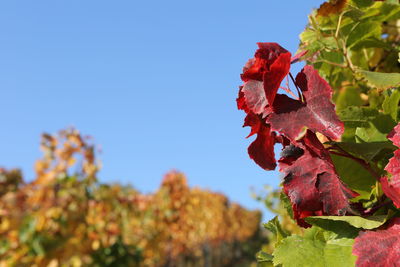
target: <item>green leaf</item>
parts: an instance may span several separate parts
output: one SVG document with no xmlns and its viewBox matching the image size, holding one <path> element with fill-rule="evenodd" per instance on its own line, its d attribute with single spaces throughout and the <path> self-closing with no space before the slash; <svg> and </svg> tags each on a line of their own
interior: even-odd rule
<svg viewBox="0 0 400 267">
<path fill-rule="evenodd" d="M 334 143 L 337 145 L 341 148 L 353 155 L 359 158 L 361 158 L 368 162 L 369 162 L 383 150 L 390 150 L 391 153 L 393 151 L 397 148 L 389 141 L 385 141 L 381 142 L 376 142 L 360 143 L 342 142 Z"/>
<path fill-rule="evenodd" d="M 384 73 L 374 72 L 362 70 L 358 70 L 359 73 L 367 80 L 368 84 L 379 89 L 386 89 L 392 87 L 396 87 L 400 85 L 400 73 Z"/>
<path fill-rule="evenodd" d="M 346 40 L 346 45 L 349 49 L 350 48 L 354 46 L 360 42 L 366 39 L 371 37 L 375 37 L 379 38 L 381 31 L 381 27 L 379 22 L 369 21 L 365 21 L 361 22 L 352 29 L 349 34 Z"/>
<path fill-rule="evenodd" d="M 370 108 L 380 110 L 384 100 L 384 97 L 382 93 L 381 95 L 377 89 L 372 89 L 368 91 L 368 96 L 369 104 Z"/>
<path fill-rule="evenodd" d="M 372 216 L 365 218 L 358 216 L 315 216 L 307 217 L 305 220 L 309 223 L 314 225 L 315 224 L 322 228 L 323 223 L 326 223 L 327 221 L 344 222 L 356 228 L 365 229 L 374 229 L 384 224 L 387 220 L 387 216 L 385 215 L 381 215 L 377 216 Z"/>
<path fill-rule="evenodd" d="M 392 48 L 389 44 L 378 38 L 374 37 L 370 37 L 359 41 L 358 43 L 353 46 L 353 49 L 370 48 L 382 48 L 388 50 L 392 49 Z"/>
<path fill-rule="evenodd" d="M 352 0 L 352 1 L 357 7 L 362 8 L 368 7 L 372 5 L 375 2 L 372 0 Z"/>
<path fill-rule="evenodd" d="M 386 135 L 387 137 L 387 133 L 383 133 L 378 130 L 377 128 L 372 125 L 369 127 L 361 128 L 357 128 L 355 133 L 356 135 L 356 139 L 361 142 L 363 143 L 366 142 L 374 142 L 385 141 L 387 140 Z"/>
<path fill-rule="evenodd" d="M 339 92 L 335 102 L 337 111 L 341 111 L 349 106 L 360 106 L 364 103 L 363 102 L 360 95 L 361 93 L 359 88 L 353 87 L 343 87 Z"/>
<path fill-rule="evenodd" d="M 289 198 L 285 193 L 281 192 L 280 196 L 280 200 L 290 217 L 292 219 L 294 219 L 293 212 L 292 204 L 291 203 Z"/>
<path fill-rule="evenodd" d="M 338 115 L 339 115 L 340 119 L 344 122 L 346 127 L 356 128 L 357 127 L 368 127 L 369 125 L 369 121 L 370 121 L 374 118 L 379 115 L 378 111 L 376 109 L 370 108 L 351 106 L 340 111 Z"/>
<path fill-rule="evenodd" d="M 380 12 L 381 13 L 381 17 L 380 19 L 381 21 L 385 21 L 396 20 L 400 18 L 400 6 L 398 1 L 396 0 L 391 1 L 389 0 L 385 0 L 387 1 L 383 4 L 382 4 Z"/>
<path fill-rule="evenodd" d="M 274 267 L 273 263 L 272 262 L 272 261 L 268 262 L 259 262 L 257 263 L 257 267 Z"/>
<path fill-rule="evenodd" d="M 256 258 L 258 263 L 265 262 L 272 262 L 273 258 L 273 256 L 272 255 L 262 251 L 261 251 L 257 253 Z"/>
<path fill-rule="evenodd" d="M 358 236 L 359 230 L 358 228 L 354 227 L 347 223 L 342 221 L 324 220 L 310 220 L 310 224 L 314 225 L 311 229 L 316 229 L 316 233 L 321 237 L 317 238 L 323 241 L 335 239 L 348 238 L 354 238 Z M 303 236 L 310 237 L 308 233 Z"/>
<path fill-rule="evenodd" d="M 364 168 L 358 163 L 351 159 L 345 157 L 341 157 L 336 155 L 330 155 L 335 165 L 336 170 L 339 175 L 340 179 L 349 187 L 353 190 L 360 194 L 361 198 L 365 199 L 369 199 L 371 188 L 376 182 L 375 178 Z"/>
<path fill-rule="evenodd" d="M 340 267 L 354 266 L 356 258 L 352 253 L 352 247 L 354 240 L 345 238 L 339 239 L 334 239 L 326 241 L 316 238 L 310 238 L 293 235 L 283 240 L 273 253 L 274 258 L 273 261 L 275 266 L 280 264 L 284 267 L 298 267 L 302 266 L 325 267 L 331 267 L 342 266 Z"/>
<path fill-rule="evenodd" d="M 399 0 L 386 0 L 386 3 L 390 4 L 399 5 Z"/>
<path fill-rule="evenodd" d="M 285 231 L 282 228 L 279 221 L 278 216 L 276 216 L 268 222 L 263 225 L 264 227 L 265 228 L 274 234 L 276 238 L 276 242 L 278 243 L 282 241 L 281 240 L 290 235 Z"/>
<path fill-rule="evenodd" d="M 357 142 L 361 143 L 370 142 L 376 142 L 387 141 L 387 134 L 390 133 L 396 124 L 395 121 L 388 115 L 380 114 L 370 122 L 368 127 L 358 127 L 355 133 Z"/>
<path fill-rule="evenodd" d="M 384 113 L 389 115 L 394 119 L 392 120 L 397 121 L 398 110 L 398 106 L 400 99 L 400 91 L 396 89 L 397 90 L 389 91 L 391 95 L 386 96 L 382 106 L 383 110 Z"/>
<path fill-rule="evenodd" d="M 275 250 L 273 254 L 275 259 L 273 261 L 274 265 L 282 264 L 283 267 L 314 266 L 312 267 L 326 266 L 324 263 L 324 242 L 317 240 L 312 240 L 306 239 L 296 235 L 283 239 L 283 242 Z"/>
<path fill-rule="evenodd" d="M 347 17 L 351 18 L 352 21 L 359 21 L 360 19 L 364 14 L 360 9 L 355 7 L 349 6 L 349 10 L 348 11 L 344 13 L 343 17 Z M 352 22 L 346 22 L 345 23 L 343 19 L 341 25 L 345 25 Z"/>
</svg>

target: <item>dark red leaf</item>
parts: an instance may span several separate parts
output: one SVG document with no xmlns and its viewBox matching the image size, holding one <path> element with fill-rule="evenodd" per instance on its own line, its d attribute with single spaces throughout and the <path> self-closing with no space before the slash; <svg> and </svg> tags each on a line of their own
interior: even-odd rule
<svg viewBox="0 0 400 267">
<path fill-rule="evenodd" d="M 362 231 L 356 239 L 353 248 L 353 254 L 357 255 L 358 257 L 356 264 L 357 267 L 386 267 L 399 266 L 400 260 L 400 218 L 395 218 L 387 228 L 383 230 L 371 231 Z"/>
<path fill-rule="evenodd" d="M 272 104 L 282 81 L 288 73 L 290 68 L 291 56 L 290 52 L 283 48 L 278 43 L 258 43 L 259 48 L 256 52 L 254 57 L 248 61 L 243 69 L 241 77 L 245 84 L 252 80 L 262 82 L 264 93 L 260 94 L 260 86 L 249 86 L 245 91 L 244 95 L 249 108 L 252 106 L 249 102 L 257 103 L 266 105 L 267 104 Z M 260 99 L 254 99 L 257 95 L 261 97 Z M 259 114 L 259 112 L 252 110 L 254 113 Z M 257 106 L 259 111 L 262 107 Z M 252 92 L 254 88 L 255 92 Z"/>
<path fill-rule="evenodd" d="M 380 180 L 382 187 L 382 189 L 386 196 L 393 200 L 394 205 L 398 208 L 400 208 L 400 148 L 394 152 L 394 156 L 390 160 L 385 169 L 387 171 L 391 174 L 390 178 L 386 177 L 382 177 Z M 400 124 L 398 124 L 392 131 L 388 136 L 388 139 L 392 141 L 395 146 L 400 147 Z"/>
<path fill-rule="evenodd" d="M 352 211 L 348 200 L 358 195 L 346 187 L 339 178 L 336 172 L 333 164 L 328 152 L 323 146 L 314 133 L 308 130 L 303 138 L 297 142 L 297 146 L 304 152 L 301 156 L 294 160 L 289 160 L 285 157 L 279 161 L 279 165 L 280 169 L 285 175 L 283 186 L 285 192 L 291 201 L 295 218 L 300 226 L 306 227 L 310 226 L 302 219 L 309 216 L 332 215 L 344 215 Z"/>
<path fill-rule="evenodd" d="M 296 76 L 296 82 L 302 91 L 304 96 L 304 103 L 298 100 L 295 100 L 283 95 L 277 95 L 273 107 L 274 112 L 269 115 L 266 121 L 271 124 L 271 130 L 280 132 L 294 142 L 305 126 L 309 129 L 315 132 L 319 132 L 333 139 L 339 139 L 344 131 L 344 125 L 339 119 L 335 112 L 335 107 L 331 100 L 332 94 L 332 90 L 328 83 L 324 80 L 312 66 L 307 66 Z"/>
<path fill-rule="evenodd" d="M 274 151 L 275 137 L 275 133 L 271 133 L 269 125 L 263 123 L 259 117 L 253 113 L 249 113 L 245 118 L 245 122 L 243 126 L 251 126 L 251 132 L 248 137 L 254 134 L 257 134 L 257 137 L 248 148 L 248 152 L 251 159 L 252 159 L 261 167 L 266 170 L 274 170 L 276 167 L 276 163 Z"/>
</svg>

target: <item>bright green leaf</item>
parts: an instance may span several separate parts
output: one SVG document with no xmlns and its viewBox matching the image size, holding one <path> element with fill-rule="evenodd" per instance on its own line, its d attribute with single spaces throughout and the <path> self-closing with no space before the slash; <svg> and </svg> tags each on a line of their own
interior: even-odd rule
<svg viewBox="0 0 400 267">
<path fill-rule="evenodd" d="M 283 230 L 280 224 L 279 220 L 277 216 L 274 217 L 274 218 L 267 223 L 264 224 L 264 228 L 265 228 L 274 234 L 276 238 L 276 242 L 279 243 L 283 239 L 289 235 L 287 232 Z"/>
<path fill-rule="evenodd" d="M 386 89 L 392 87 L 396 87 L 400 85 L 400 73 L 383 73 L 361 70 L 357 71 L 363 76 L 372 87 L 375 87 L 381 89 Z"/>
<path fill-rule="evenodd" d="M 311 224 L 318 222 L 334 221 L 341 222 L 345 222 L 352 226 L 356 228 L 366 229 L 371 230 L 369 229 L 374 229 L 382 225 L 386 222 L 388 216 L 384 215 L 381 215 L 377 216 L 372 216 L 365 218 L 358 216 L 317 216 L 307 217 L 305 220 Z M 321 227 L 320 224 L 317 226 Z"/>
<path fill-rule="evenodd" d="M 289 198 L 285 193 L 281 192 L 280 197 L 280 201 L 281 201 L 283 205 L 290 217 L 290 218 L 294 219 L 293 212 L 292 204 L 291 203 Z"/>
<path fill-rule="evenodd" d="M 261 251 L 256 255 L 257 261 L 258 263 L 265 262 L 272 262 L 273 258 L 273 256 L 272 255 L 262 251 Z"/>
<path fill-rule="evenodd" d="M 347 238 L 329 240 L 325 242 L 318 239 L 310 239 L 294 235 L 284 239 L 274 252 L 274 265 L 282 264 L 283 267 L 298 267 L 302 266 L 325 267 L 331 267 L 342 266 L 340 267 L 354 266 L 356 258 L 352 253 L 353 239 L 345 239 Z"/>
<path fill-rule="evenodd" d="M 356 130 L 356 141 L 360 143 L 370 142 L 374 142 L 387 141 L 387 134 L 390 133 L 396 124 L 396 122 L 388 115 L 380 113 L 380 114 L 370 121 L 368 126 L 358 127 Z"/>
</svg>

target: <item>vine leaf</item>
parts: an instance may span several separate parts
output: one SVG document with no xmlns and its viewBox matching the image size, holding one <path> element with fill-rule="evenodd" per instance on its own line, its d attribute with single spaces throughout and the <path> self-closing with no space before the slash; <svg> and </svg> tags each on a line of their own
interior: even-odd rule
<svg viewBox="0 0 400 267">
<path fill-rule="evenodd" d="M 304 98 L 304 103 L 298 100 L 291 99 L 285 95 L 278 94 L 273 105 L 273 112 L 269 114 L 266 121 L 271 124 L 271 129 L 279 132 L 287 137 L 294 142 L 301 132 L 304 126 L 315 132 L 319 132 L 333 139 L 339 139 L 344 131 L 344 124 L 340 121 L 335 112 L 335 107 L 331 100 L 332 94 L 332 90 L 328 83 L 324 80 L 312 66 L 307 66 L 296 76 L 296 82 L 302 91 Z"/>
<path fill-rule="evenodd" d="M 368 229 L 374 229 L 382 225 L 386 222 L 388 216 L 384 215 L 375 215 L 377 216 L 372 216 L 365 218 L 358 216 L 321 216 L 307 217 L 306 221 L 313 224 L 315 223 L 327 221 L 332 221 L 345 222 L 352 226 L 357 228 Z"/>
<path fill-rule="evenodd" d="M 308 130 L 303 138 L 296 144 L 303 150 L 303 154 L 293 160 L 289 160 L 286 158 L 281 159 L 279 165 L 280 169 L 285 175 L 283 186 L 284 192 L 289 198 L 292 204 L 295 219 L 297 220 L 298 224 L 304 227 L 309 227 L 310 225 L 304 221 L 304 218 L 311 216 L 332 215 L 344 215 L 352 212 L 349 200 L 358 195 L 346 187 L 341 181 L 336 173 L 334 166 L 328 152 L 313 132 Z"/>
<path fill-rule="evenodd" d="M 291 61 L 291 53 L 276 43 L 257 43 L 259 48 L 256 52 L 253 58 L 248 61 L 244 67 L 241 76 L 242 79 L 245 83 L 242 90 L 247 104 L 250 109 L 254 105 L 249 104 L 254 101 L 266 104 L 269 103 L 271 106 L 274 101 L 276 95 L 282 81 L 289 72 Z M 260 90 L 260 86 L 250 86 L 245 84 L 249 82 L 253 84 L 252 80 L 261 81 L 264 89 L 264 95 Z M 255 97 L 259 94 L 260 100 Z M 259 115 L 259 112 L 252 110 L 254 112 Z M 261 101 L 265 97 L 267 101 Z"/>
<path fill-rule="evenodd" d="M 302 266 L 324 267 L 327 266 L 354 266 L 356 258 L 352 253 L 352 247 L 354 240 L 349 238 L 330 238 L 328 233 L 317 227 L 313 227 L 313 228 L 305 230 L 304 236 L 293 235 L 284 239 L 275 250 L 273 254 L 273 262 L 275 266 L 293 267 Z"/>
<path fill-rule="evenodd" d="M 274 218 L 269 221 L 269 222 L 264 224 L 264 228 L 268 230 L 275 235 L 276 241 L 278 243 L 279 243 L 285 238 L 290 235 L 281 227 L 278 217 L 279 216 L 275 216 Z"/>
<path fill-rule="evenodd" d="M 396 87 L 400 85 L 400 73 L 381 73 L 362 70 L 357 71 L 361 73 L 361 74 L 367 81 L 370 85 L 379 89 L 386 89 L 392 87 Z"/>
<path fill-rule="evenodd" d="M 395 218 L 387 228 L 383 230 L 371 231 L 366 231 L 360 232 L 359 236 L 355 240 L 353 247 L 353 254 L 357 255 L 358 257 L 356 264 L 357 267 L 361 267 L 378 266 L 378 265 L 384 267 L 395 266 L 392 264 L 400 262 L 400 241 L 400 218 Z"/>
<path fill-rule="evenodd" d="M 274 170 L 276 167 L 276 163 L 274 151 L 274 146 L 275 142 L 274 133 L 271 133 L 270 126 L 262 122 L 258 116 L 253 113 L 249 113 L 246 117 L 243 127 L 247 126 L 251 126 L 251 131 L 248 137 L 257 134 L 257 138 L 252 142 L 248 148 L 248 152 L 251 159 L 252 159 L 261 167 L 266 170 Z"/>
<path fill-rule="evenodd" d="M 255 80 L 250 80 L 244 84 L 241 90 L 241 92 L 243 92 L 244 97 L 242 101 L 245 101 L 246 107 L 254 113 L 257 114 L 261 114 L 264 110 L 268 103 L 264 89 L 263 84 L 263 82 Z"/>
<path fill-rule="evenodd" d="M 382 177 L 380 180 L 382 187 L 383 192 L 391 199 L 393 200 L 394 205 L 398 208 L 400 208 L 400 148 L 394 152 L 394 156 L 390 159 L 388 164 L 386 165 L 385 169 L 392 177 Z M 398 124 L 388 136 L 388 139 L 392 141 L 395 146 L 400 147 L 400 124 Z"/>
</svg>

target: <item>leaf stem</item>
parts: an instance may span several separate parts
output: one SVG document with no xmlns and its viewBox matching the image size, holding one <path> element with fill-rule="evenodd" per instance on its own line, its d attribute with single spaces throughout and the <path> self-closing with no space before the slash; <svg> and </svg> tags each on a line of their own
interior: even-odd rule
<svg viewBox="0 0 400 267">
<path fill-rule="evenodd" d="M 335 34 L 335 38 L 338 38 L 340 28 L 341 24 L 342 18 L 345 12 L 342 12 L 339 17 L 337 26 Z"/>
<path fill-rule="evenodd" d="M 288 88 L 280 86 L 279 88 L 284 90 L 285 91 L 297 100 L 300 99 Z"/>
<path fill-rule="evenodd" d="M 371 215 L 381 208 L 388 205 L 392 203 L 392 202 L 390 199 L 389 201 L 383 202 L 377 205 L 366 210 L 361 212 L 361 215 L 366 216 Z"/>
<path fill-rule="evenodd" d="M 299 88 L 292 74 L 291 73 L 290 71 L 289 74 L 289 75 L 292 81 L 296 88 L 297 92 L 299 96 L 298 99 L 300 99 L 303 103 L 304 101 L 304 99 L 300 89 Z"/>
</svg>

